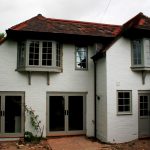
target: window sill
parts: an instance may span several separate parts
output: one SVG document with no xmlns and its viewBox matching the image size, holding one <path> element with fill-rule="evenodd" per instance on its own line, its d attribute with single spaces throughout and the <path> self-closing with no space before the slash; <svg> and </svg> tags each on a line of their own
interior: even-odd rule
<svg viewBox="0 0 150 150">
<path fill-rule="evenodd" d="M 132 71 L 150 71 L 150 67 L 144 67 L 146 66 L 142 67 L 137 66 L 139 67 L 133 66 L 131 68 Z"/>
<path fill-rule="evenodd" d="M 29 66 L 25 67 L 19 67 L 15 70 L 21 72 L 27 72 L 25 71 L 30 72 L 30 71 L 33 72 L 58 72 L 58 73 L 62 72 L 62 68 L 60 67 L 38 67 L 32 66 Z"/>
<path fill-rule="evenodd" d="M 132 114 L 131 112 L 123 112 L 121 113 L 117 113 L 117 116 L 129 115 L 133 115 Z"/>
</svg>

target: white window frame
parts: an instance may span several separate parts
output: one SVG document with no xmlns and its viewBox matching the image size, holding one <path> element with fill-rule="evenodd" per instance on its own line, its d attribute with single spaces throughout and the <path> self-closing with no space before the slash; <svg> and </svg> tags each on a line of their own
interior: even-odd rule
<svg viewBox="0 0 150 150">
<path fill-rule="evenodd" d="M 132 67 L 143 67 L 144 65 L 144 53 L 143 44 L 143 40 L 141 39 L 137 39 L 133 40 L 131 42 L 131 57 L 132 55 L 131 59 L 133 60 L 131 60 L 132 64 Z M 141 46 L 141 64 L 134 64 L 134 53 L 133 42 L 138 40 L 139 42 L 140 40 Z"/>
<path fill-rule="evenodd" d="M 75 70 L 88 70 L 88 46 L 75 46 Z M 86 64 L 86 67 L 85 68 L 81 68 L 77 67 L 77 52 L 79 48 L 85 48 L 86 52 L 86 56 L 87 56 L 85 64 Z"/>
<path fill-rule="evenodd" d="M 143 38 L 139 39 L 135 39 L 131 41 L 131 68 L 133 71 L 146 70 L 150 70 L 150 38 Z M 136 40 L 142 41 L 140 42 L 141 44 L 141 64 L 134 64 L 134 54 L 133 41 L 137 41 Z"/>
<path fill-rule="evenodd" d="M 117 90 L 117 115 L 131 115 L 132 113 L 132 91 L 130 90 Z M 119 99 L 118 94 L 121 93 L 126 93 L 124 92 L 128 92 L 130 96 L 129 98 L 119 98 L 122 99 L 129 99 L 129 109 L 131 110 L 127 111 L 119 111 Z M 121 105 L 124 107 L 125 107 L 125 105 Z"/>
<path fill-rule="evenodd" d="M 56 72 L 61 72 L 62 70 L 62 48 L 60 45 L 60 55 L 59 59 L 60 57 L 59 63 L 60 61 L 60 66 L 57 66 L 56 63 L 57 59 L 56 52 L 56 44 L 60 43 L 55 41 L 47 40 L 35 40 L 33 39 L 25 41 L 25 48 L 26 46 L 25 53 L 25 59 L 24 63 L 25 62 L 24 66 L 19 66 L 20 62 L 19 61 L 20 60 L 19 55 L 20 53 L 18 49 L 18 60 L 17 70 L 20 71 L 41 71 Z M 33 41 L 38 41 L 39 43 L 39 64 L 37 65 L 29 65 L 29 54 L 30 42 L 32 42 Z M 44 42 L 52 42 L 52 58 L 51 65 L 47 66 L 49 65 L 42 65 L 42 43 Z"/>
</svg>

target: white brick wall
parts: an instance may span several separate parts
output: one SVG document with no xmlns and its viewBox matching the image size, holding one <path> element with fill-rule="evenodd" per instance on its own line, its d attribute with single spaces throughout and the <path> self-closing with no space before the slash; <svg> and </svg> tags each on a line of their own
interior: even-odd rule
<svg viewBox="0 0 150 150">
<path fill-rule="evenodd" d="M 50 76 L 50 84 L 48 87 L 47 82 L 46 73 L 32 73 L 31 78 L 31 85 L 28 85 L 28 82 L 27 73 L 22 73 L 15 71 L 17 63 L 17 43 L 13 41 L 7 41 L 0 45 L 0 91 L 25 91 L 25 102 L 27 105 L 32 107 L 39 116 L 41 121 L 44 126 L 46 125 L 46 93 L 47 91 L 76 92 L 88 92 L 86 102 L 86 132 L 87 136 L 93 136 L 94 124 L 93 125 L 94 111 L 94 98 L 93 100 L 94 95 L 93 82 L 94 84 L 93 77 L 93 63 L 91 59 L 90 58 L 94 53 L 92 47 L 89 47 L 88 55 L 89 59 L 88 67 L 88 71 L 80 71 L 75 70 L 75 46 L 70 44 L 71 45 L 67 44 L 63 45 L 63 73 L 51 73 Z M 27 120 L 25 126 L 26 130 L 30 130 L 30 126 Z M 44 128 L 44 136 L 46 135 L 46 131 Z"/>
<path fill-rule="evenodd" d="M 138 90 L 150 90 L 150 73 L 147 74 L 145 81 L 145 85 L 142 84 L 142 81 L 141 72 L 133 72 L 130 67 L 131 67 L 131 50 L 130 41 L 124 38 L 121 38 L 108 50 L 106 55 L 107 59 L 107 65 L 106 63 L 107 73 L 107 124 L 108 128 L 107 133 L 108 142 L 126 142 L 138 138 Z M 118 90 L 132 90 L 132 115 L 122 115 L 118 116 L 117 113 L 117 104 L 116 91 Z"/>
<path fill-rule="evenodd" d="M 96 101 L 97 105 L 97 138 L 101 140 L 102 141 L 107 142 L 107 93 L 106 89 L 107 91 L 106 75 L 106 59 L 105 57 L 103 58 L 98 60 L 97 63 L 97 97 L 98 95 L 100 99 L 98 101 L 98 97 Z"/>
</svg>

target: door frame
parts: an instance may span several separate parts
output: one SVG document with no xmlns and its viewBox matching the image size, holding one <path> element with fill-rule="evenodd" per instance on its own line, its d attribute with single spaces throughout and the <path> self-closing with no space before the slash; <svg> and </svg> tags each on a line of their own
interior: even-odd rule
<svg viewBox="0 0 150 150">
<path fill-rule="evenodd" d="M 138 138 L 145 138 L 145 137 L 143 137 L 140 135 L 140 96 L 142 95 L 143 97 L 145 94 L 146 96 L 149 95 L 150 98 L 150 90 L 140 90 L 138 91 Z M 149 99 L 149 103 L 150 103 L 150 99 Z M 150 137 L 149 135 L 148 137 Z M 147 106 L 150 107 L 150 106 Z M 149 118 L 150 118 L 150 115 Z M 150 105 L 150 104 L 149 105 Z M 150 108 L 149 108 L 150 109 Z"/>
<path fill-rule="evenodd" d="M 85 134 L 86 132 L 86 98 L 87 92 L 47 92 L 46 95 L 46 135 L 49 136 L 56 136 L 71 135 L 78 135 Z M 69 131 L 68 128 L 68 115 L 63 116 L 65 117 L 65 130 L 63 131 L 49 131 L 49 96 L 63 96 L 65 101 L 64 108 L 68 107 L 68 97 L 71 96 L 83 96 L 83 130 Z"/>
<path fill-rule="evenodd" d="M 11 138 L 16 137 L 22 137 L 24 136 L 25 126 L 25 107 L 24 109 L 25 103 L 25 92 L 23 91 L 3 91 L 1 92 L 0 90 L 1 103 L 2 107 L 0 108 L 5 110 L 5 105 L 4 107 L 5 103 L 5 96 L 21 96 L 21 132 L 19 133 L 6 133 L 4 132 L 5 126 L 4 128 L 5 124 L 4 126 L 5 122 L 5 118 L 6 117 L 2 116 L 1 127 L 2 131 L 0 133 L 0 138 L 6 137 L 10 138 L 13 137 Z"/>
</svg>

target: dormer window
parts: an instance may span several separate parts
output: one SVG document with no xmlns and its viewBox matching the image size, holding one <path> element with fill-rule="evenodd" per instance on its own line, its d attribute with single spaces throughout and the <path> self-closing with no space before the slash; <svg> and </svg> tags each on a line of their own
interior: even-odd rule
<svg viewBox="0 0 150 150">
<path fill-rule="evenodd" d="M 61 47 L 60 43 L 59 43 L 55 41 L 46 41 L 30 40 L 26 40 L 28 41 L 19 42 L 18 47 L 18 65 L 17 70 L 20 71 L 38 71 L 57 72 L 61 72 L 61 66 L 62 58 Z"/>
<path fill-rule="evenodd" d="M 150 39 L 136 39 L 138 40 L 133 40 L 132 43 L 132 69 L 139 70 L 149 70 L 150 66 Z"/>
</svg>

